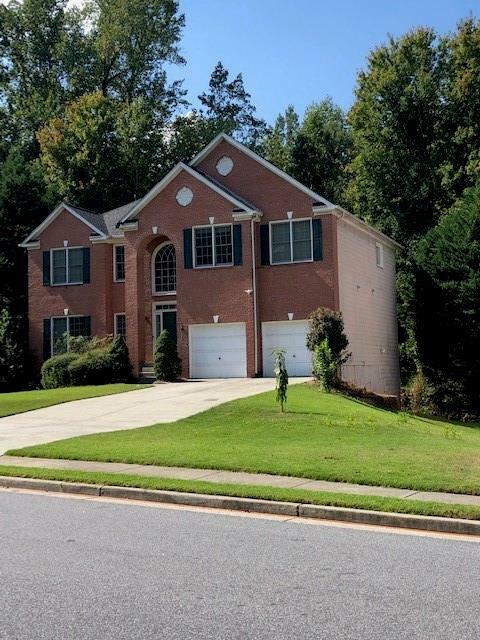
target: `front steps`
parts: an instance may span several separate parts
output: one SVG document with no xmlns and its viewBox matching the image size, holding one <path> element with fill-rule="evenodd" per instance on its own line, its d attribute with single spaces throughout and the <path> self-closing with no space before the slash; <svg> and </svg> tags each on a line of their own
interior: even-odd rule
<svg viewBox="0 0 480 640">
<path fill-rule="evenodd" d="M 148 363 L 144 363 L 140 371 L 139 377 L 139 381 L 144 384 L 153 383 L 156 381 L 153 364 Z"/>
</svg>

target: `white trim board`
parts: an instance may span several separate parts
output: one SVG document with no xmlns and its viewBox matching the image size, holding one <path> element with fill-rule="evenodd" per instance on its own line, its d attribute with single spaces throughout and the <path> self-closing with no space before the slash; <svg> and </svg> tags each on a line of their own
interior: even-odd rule
<svg viewBox="0 0 480 640">
<path fill-rule="evenodd" d="M 66 211 L 82 222 L 100 236 L 104 241 L 107 237 L 104 233 L 82 217 L 73 209 L 68 205 L 62 202 L 47 216 L 47 217 L 40 225 L 35 228 L 23 242 L 18 245 L 22 248 L 29 248 L 29 243 L 36 238 L 36 236 L 40 234 L 59 216 L 62 211 Z"/>
<path fill-rule="evenodd" d="M 121 225 L 133 218 L 167 186 L 175 178 L 183 171 L 207 186 L 233 204 L 238 208 L 245 212 L 254 213 L 258 213 L 257 211 L 248 207 L 243 203 L 189 166 L 182 162 L 179 162 L 160 182 L 156 184 L 125 217 L 118 223 Z"/>
</svg>

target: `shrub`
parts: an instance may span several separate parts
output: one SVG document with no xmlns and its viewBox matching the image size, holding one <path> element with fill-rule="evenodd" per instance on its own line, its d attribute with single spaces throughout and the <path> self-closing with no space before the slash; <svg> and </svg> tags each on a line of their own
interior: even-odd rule
<svg viewBox="0 0 480 640">
<path fill-rule="evenodd" d="M 111 364 L 112 368 L 111 375 L 111 382 L 129 382 L 132 378 L 132 368 L 129 357 L 128 347 L 123 336 L 117 335 L 112 342 L 109 348 L 109 352 L 111 357 Z"/>
<path fill-rule="evenodd" d="M 155 376 L 157 380 L 168 381 L 173 381 L 177 379 L 181 372 L 181 361 L 178 355 L 176 347 L 167 330 L 163 330 L 158 337 L 155 344 L 154 363 Z"/>
<path fill-rule="evenodd" d="M 315 377 L 318 381 L 322 390 L 328 392 L 337 385 L 337 379 L 338 363 L 329 345 L 329 341 L 326 337 L 320 344 L 315 347 L 313 371 Z"/>
<path fill-rule="evenodd" d="M 19 322 L 14 319 L 6 307 L 0 311 L 0 391 L 6 391 L 20 387 L 24 381 L 24 376 L 25 354 L 23 346 L 23 341 L 20 334 L 20 329 Z"/>
<path fill-rule="evenodd" d="M 113 362 L 112 356 L 107 349 L 99 349 L 90 351 L 80 355 L 76 354 L 71 354 L 72 359 L 68 367 L 72 386 L 89 385 L 97 385 L 110 383 L 112 378 Z"/>
<path fill-rule="evenodd" d="M 350 356 L 344 353 L 348 345 L 348 339 L 344 332 L 344 327 L 342 314 L 326 308 L 320 307 L 311 314 L 309 318 L 309 327 L 307 333 L 307 348 L 314 353 L 316 348 L 326 339 L 337 364 L 342 364 Z"/>
<path fill-rule="evenodd" d="M 78 356 L 73 353 L 66 353 L 54 356 L 44 362 L 41 371 L 41 381 L 43 388 L 48 389 L 70 386 L 72 383 L 70 375 L 69 367 L 75 360 Z"/>
<path fill-rule="evenodd" d="M 276 378 L 276 400 L 280 403 L 282 414 L 284 411 L 284 406 L 287 400 L 288 379 L 288 374 L 285 361 L 285 351 L 282 349 L 275 349 L 273 352 L 275 363 L 274 371 Z"/>
</svg>

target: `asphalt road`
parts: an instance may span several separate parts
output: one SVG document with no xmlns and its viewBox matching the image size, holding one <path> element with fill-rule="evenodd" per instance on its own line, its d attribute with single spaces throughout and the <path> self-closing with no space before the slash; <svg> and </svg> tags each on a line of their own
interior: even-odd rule
<svg viewBox="0 0 480 640">
<path fill-rule="evenodd" d="M 480 543 L 439 537 L 427 537 L 332 526 L 161 508 L 130 504 L 0 491 L 0 638 L 7 640 L 124 640 L 250 639 L 273 640 L 317 639 L 476 640 L 480 637 Z"/>
</svg>

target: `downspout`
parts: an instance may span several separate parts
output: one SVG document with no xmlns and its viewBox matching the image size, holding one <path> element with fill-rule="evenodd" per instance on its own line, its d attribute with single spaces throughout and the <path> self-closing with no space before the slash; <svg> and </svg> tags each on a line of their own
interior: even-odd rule
<svg viewBox="0 0 480 640">
<path fill-rule="evenodd" d="M 257 307 L 257 298 L 256 275 L 256 261 L 255 242 L 254 219 L 252 216 L 251 221 L 251 240 L 252 262 L 252 273 L 253 307 L 254 331 L 254 368 L 255 376 L 258 376 L 258 330 Z"/>
</svg>

